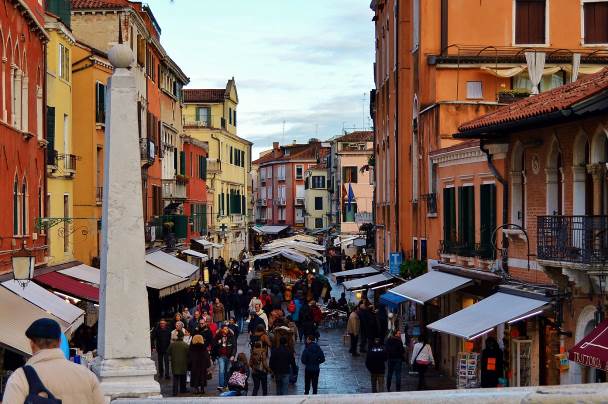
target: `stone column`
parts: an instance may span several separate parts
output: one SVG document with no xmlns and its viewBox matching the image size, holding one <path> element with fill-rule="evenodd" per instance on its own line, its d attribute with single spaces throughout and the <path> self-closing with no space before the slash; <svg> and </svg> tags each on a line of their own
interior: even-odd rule
<svg viewBox="0 0 608 404">
<path fill-rule="evenodd" d="M 152 360 L 149 333 L 149 313 L 145 274 L 145 255 L 144 226 L 141 191 L 140 154 L 139 154 L 136 81 L 132 71 L 127 69 L 132 64 L 133 54 L 128 45 L 118 44 L 111 49 L 108 56 L 115 69 L 108 85 L 106 112 L 103 212 L 102 219 L 100 309 L 98 340 L 98 357 L 93 368 L 99 378 L 106 398 L 160 396 L 160 385 L 153 379 L 157 368 Z"/>
<path fill-rule="evenodd" d="M 588 166 L 588 169 L 592 176 L 593 186 L 593 211 L 594 215 L 602 215 L 603 211 L 603 189 L 604 175 L 605 169 L 603 164 L 593 164 Z"/>
<path fill-rule="evenodd" d="M 6 93 L 7 93 L 6 86 L 6 67 L 8 60 L 6 57 L 3 57 L 2 60 L 1 84 L 2 88 L 2 121 L 6 122 L 7 120 L 7 114 Z"/>
</svg>

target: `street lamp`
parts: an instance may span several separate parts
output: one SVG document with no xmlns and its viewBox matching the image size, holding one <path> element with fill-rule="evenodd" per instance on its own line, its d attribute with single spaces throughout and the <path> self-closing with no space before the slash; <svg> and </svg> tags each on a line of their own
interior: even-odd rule
<svg viewBox="0 0 608 404">
<path fill-rule="evenodd" d="M 18 282 L 23 289 L 32 279 L 34 274 L 35 258 L 31 251 L 31 250 L 26 249 L 26 243 L 24 242 L 21 249 L 14 253 L 12 257 L 12 261 L 13 279 Z"/>
</svg>

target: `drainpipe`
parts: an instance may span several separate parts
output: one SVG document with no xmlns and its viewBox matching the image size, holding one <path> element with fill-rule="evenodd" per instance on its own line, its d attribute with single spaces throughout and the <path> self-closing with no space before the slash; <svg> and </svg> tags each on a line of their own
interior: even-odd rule
<svg viewBox="0 0 608 404">
<path fill-rule="evenodd" d="M 492 155 L 490 153 L 488 149 L 486 149 L 482 139 L 480 142 L 480 149 L 486 156 L 488 166 L 491 172 L 496 179 L 501 183 L 503 190 L 503 196 L 502 219 L 502 225 L 508 224 L 508 210 L 509 192 L 508 183 L 506 179 L 499 173 L 492 159 Z M 502 262 L 503 268 L 506 273 L 508 273 L 508 256 L 502 256 Z M 503 245 L 504 247 L 506 240 L 503 232 Z"/>
<path fill-rule="evenodd" d="M 40 73 L 44 74 L 43 79 L 41 84 L 43 93 L 42 96 L 42 128 L 36 128 L 40 131 L 41 129 L 43 139 L 47 140 L 47 81 L 45 80 L 47 69 L 47 55 L 48 49 L 47 42 L 43 41 L 43 52 L 42 56 L 43 62 L 43 71 Z M 48 151 L 48 144 L 44 149 L 43 155 L 44 160 L 42 164 L 44 176 L 44 180 L 42 196 L 43 200 L 42 203 L 44 207 L 44 214 L 40 212 L 41 216 L 49 217 L 50 215 L 49 198 L 47 197 L 48 191 L 48 183 L 47 166 L 49 149 Z M 45 233 L 45 245 L 49 247 L 50 236 L 50 232 L 48 228 Z M 46 252 L 50 257 L 50 246 Z M 45 255 L 44 260 L 48 259 Z M 98 252 L 99 250 L 99 243 L 98 245 Z M 4 106 L 5 110 L 6 106 Z M 33 241 L 32 244 L 34 246 Z"/>
<path fill-rule="evenodd" d="M 394 55 L 396 62 L 395 87 L 396 120 L 395 121 L 395 165 L 395 178 L 396 194 L 398 198 L 400 194 L 399 177 L 399 145 L 398 141 L 399 127 L 399 115 L 400 111 L 399 106 L 399 76 L 400 70 L 399 61 L 400 49 L 399 32 L 398 27 L 400 23 L 400 19 L 399 0 L 396 0 L 395 8 L 397 27 L 393 28 L 397 30 L 395 37 L 396 37 L 396 54 Z M 395 211 L 396 225 L 395 238 L 398 245 L 398 250 L 401 250 L 400 236 L 399 203 L 397 202 Z"/>
<path fill-rule="evenodd" d="M 220 140 L 215 134 L 211 133 L 211 138 L 217 141 L 218 149 L 218 156 L 217 161 L 219 164 L 219 169 L 221 172 L 221 144 Z M 215 187 L 215 182 L 217 174 L 218 173 L 214 173 L 213 175 L 212 184 L 214 192 L 214 199 L 213 203 L 215 203 L 215 197 L 217 193 L 217 191 Z M 218 206 L 218 210 L 215 215 L 219 215 L 220 212 L 219 207 L 219 203 Z M 213 214 L 212 212 L 211 219 L 213 219 Z M 217 220 L 214 221 L 217 222 Z"/>
<path fill-rule="evenodd" d="M 440 38 L 441 54 L 444 55 L 447 53 L 448 39 L 448 0 L 441 0 L 441 4 L 440 11 L 441 14 L 440 19 Z"/>
</svg>

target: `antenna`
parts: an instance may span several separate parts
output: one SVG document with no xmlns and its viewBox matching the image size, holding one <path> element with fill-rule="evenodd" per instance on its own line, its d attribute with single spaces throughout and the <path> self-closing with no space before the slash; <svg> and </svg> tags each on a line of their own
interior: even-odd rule
<svg viewBox="0 0 608 404">
<path fill-rule="evenodd" d="M 363 93 L 362 102 L 362 129 L 366 128 L 365 127 L 365 109 L 366 93 Z"/>
<path fill-rule="evenodd" d="M 282 143 L 285 144 L 285 125 L 286 121 L 284 120 L 283 119 L 282 126 Z"/>
</svg>

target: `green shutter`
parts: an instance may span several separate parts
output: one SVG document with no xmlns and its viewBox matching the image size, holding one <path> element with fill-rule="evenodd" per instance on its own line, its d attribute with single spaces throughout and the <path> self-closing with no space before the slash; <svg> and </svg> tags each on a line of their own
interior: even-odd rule
<svg viewBox="0 0 608 404">
<path fill-rule="evenodd" d="M 207 159 L 206 157 L 202 157 L 202 162 L 203 172 L 202 179 L 204 179 L 204 181 L 207 177 Z"/>
<path fill-rule="evenodd" d="M 195 119 L 197 122 L 200 121 L 200 111 L 198 107 L 196 108 L 195 109 Z"/>
<path fill-rule="evenodd" d="M 185 175 L 186 173 L 186 153 L 183 151 L 181 151 L 180 154 L 180 173 L 181 175 Z"/>
<path fill-rule="evenodd" d="M 175 173 L 177 173 L 178 163 L 178 151 L 176 148 L 174 151 L 174 169 Z"/>
<path fill-rule="evenodd" d="M 246 212 L 246 199 L 244 195 L 241 196 L 242 202 L 242 214 L 245 214 Z"/>
<path fill-rule="evenodd" d="M 465 223 L 464 212 L 464 200 L 465 200 L 463 187 L 458 187 L 458 207 L 457 205 L 458 212 L 458 230 L 459 242 L 461 242 L 464 237 L 465 228 L 464 223 Z"/>
<path fill-rule="evenodd" d="M 496 188 L 495 184 L 485 184 L 480 187 L 480 243 L 482 248 L 491 248 L 493 244 L 492 239 L 492 235 L 496 226 Z"/>
<path fill-rule="evenodd" d="M 47 150 L 51 151 L 55 149 L 55 107 L 47 106 L 47 117 L 46 121 L 47 125 L 46 132 L 46 139 L 48 143 Z"/>
<path fill-rule="evenodd" d="M 474 187 L 470 186 L 465 188 L 467 188 L 466 212 L 467 218 L 467 246 L 472 249 L 475 245 L 475 212 L 474 191 Z"/>
<path fill-rule="evenodd" d="M 205 204 L 204 203 L 201 207 L 201 213 L 202 217 L 201 224 L 202 222 L 201 234 L 203 234 L 207 233 L 207 205 Z"/>
</svg>

